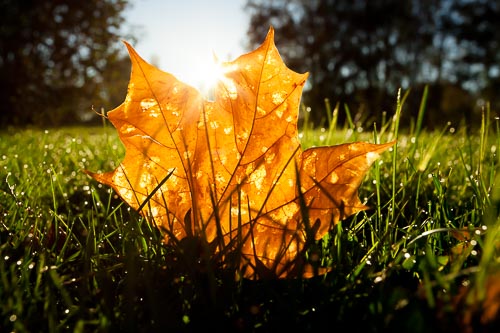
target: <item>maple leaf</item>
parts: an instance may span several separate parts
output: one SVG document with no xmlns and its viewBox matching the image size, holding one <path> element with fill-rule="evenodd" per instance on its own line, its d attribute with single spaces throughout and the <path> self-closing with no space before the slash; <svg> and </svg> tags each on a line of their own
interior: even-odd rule
<svg viewBox="0 0 500 333">
<path fill-rule="evenodd" d="M 126 150 L 124 161 L 113 171 L 101 174 L 87 172 L 98 181 L 113 187 L 122 199 L 163 230 L 167 241 L 195 236 L 217 245 L 219 252 L 228 258 L 230 249 L 238 253 L 238 261 L 244 277 L 254 278 L 295 276 L 300 262 L 298 258 L 308 238 L 321 239 L 335 222 L 366 208 L 358 198 L 358 188 L 372 162 L 393 143 L 381 144 L 355 143 L 301 150 L 297 127 L 299 103 L 308 74 L 299 74 L 287 68 L 274 44 L 274 32 L 271 28 L 263 44 L 255 50 L 238 58 L 234 61 L 219 64 L 224 74 L 216 86 L 213 101 L 208 101 L 195 89 L 144 61 L 130 45 L 126 43 L 132 62 L 132 72 L 127 96 L 123 104 L 107 114 L 117 130 Z"/>
</svg>

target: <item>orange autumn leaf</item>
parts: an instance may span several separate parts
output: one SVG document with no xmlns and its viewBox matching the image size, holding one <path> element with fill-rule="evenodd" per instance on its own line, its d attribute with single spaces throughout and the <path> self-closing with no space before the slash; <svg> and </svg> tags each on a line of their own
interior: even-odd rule
<svg viewBox="0 0 500 333">
<path fill-rule="evenodd" d="M 165 241 L 195 236 L 216 244 L 219 252 L 228 258 L 230 250 L 235 251 L 244 277 L 253 278 L 294 276 L 301 261 L 297 259 L 304 247 L 308 235 L 321 239 L 335 222 L 366 208 L 358 198 L 358 188 L 372 162 L 394 142 L 384 144 L 356 143 L 301 150 L 297 127 L 299 103 L 308 74 L 300 74 L 286 68 L 274 44 L 274 33 L 272 27 L 263 44 L 257 49 L 230 62 L 219 64 L 223 73 L 215 89 L 213 101 L 208 101 L 195 89 L 144 61 L 130 45 L 126 44 L 132 61 L 132 71 L 126 101 L 108 114 L 126 149 L 124 160 L 115 171 L 99 174 L 88 172 L 99 182 L 112 186 L 124 201 L 158 226 L 165 232 Z M 307 210 L 308 220 L 303 219 Z"/>
</svg>

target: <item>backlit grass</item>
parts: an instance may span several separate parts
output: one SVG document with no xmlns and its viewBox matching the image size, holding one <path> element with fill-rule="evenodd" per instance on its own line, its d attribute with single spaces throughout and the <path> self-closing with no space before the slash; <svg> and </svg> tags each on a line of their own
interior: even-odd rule
<svg viewBox="0 0 500 333">
<path fill-rule="evenodd" d="M 177 331 L 216 330 L 231 331 L 318 331 L 327 328 L 374 331 L 460 331 L 467 327 L 493 327 L 499 323 L 494 311 L 498 294 L 492 286 L 499 278 L 498 242 L 500 238 L 498 215 L 500 192 L 497 181 L 500 140 L 499 122 L 485 110 L 482 124 L 471 132 L 450 126 L 430 132 L 417 119 L 412 129 L 399 129 L 399 120 L 405 116 L 404 98 L 387 118 L 374 125 L 351 115 L 351 111 L 341 106 L 327 111 L 328 119 L 321 128 L 312 128 L 306 118 L 300 132 L 303 146 L 336 144 L 355 141 L 386 142 L 397 138 L 398 144 L 375 163 L 360 190 L 360 198 L 372 208 L 341 222 L 322 240 L 312 245 L 308 253 L 308 260 L 332 268 L 330 273 L 310 279 L 267 281 L 234 280 L 234 276 L 195 251 L 196 244 L 181 243 L 178 248 L 162 246 L 160 233 L 126 206 L 111 190 L 95 182 L 83 173 L 84 169 L 106 171 L 114 169 L 123 157 L 124 150 L 113 128 L 71 128 L 43 130 L 8 130 L 0 134 L 0 331 L 32 332 L 37 331 L 156 331 L 170 329 Z M 340 111 L 348 115 L 345 125 L 336 121 Z"/>
</svg>

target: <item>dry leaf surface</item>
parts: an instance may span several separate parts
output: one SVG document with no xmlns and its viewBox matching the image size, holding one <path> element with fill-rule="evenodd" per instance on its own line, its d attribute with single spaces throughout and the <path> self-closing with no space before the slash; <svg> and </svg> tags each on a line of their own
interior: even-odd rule
<svg viewBox="0 0 500 333">
<path fill-rule="evenodd" d="M 188 236 L 197 236 L 217 245 L 219 253 L 229 254 L 229 249 L 238 253 L 239 266 L 243 267 L 243 276 L 250 278 L 285 277 L 297 274 L 298 254 L 303 250 L 307 234 L 319 240 L 337 221 L 366 208 L 358 198 L 358 188 L 371 164 L 394 143 L 374 144 L 362 142 L 301 150 L 297 127 L 299 104 L 307 74 L 300 74 L 286 68 L 274 44 L 274 31 L 270 29 L 267 38 L 259 48 L 230 62 L 220 64 L 224 74 L 217 84 L 213 101 L 206 101 L 198 91 L 146 62 L 127 44 L 132 62 L 132 72 L 126 101 L 108 114 L 127 150 L 124 159 L 115 171 L 100 174 L 88 173 L 100 182 L 112 186 L 123 200 L 165 231 L 165 240 L 182 239 Z M 304 210 L 300 208 L 307 207 L 308 221 L 304 220 Z"/>
</svg>

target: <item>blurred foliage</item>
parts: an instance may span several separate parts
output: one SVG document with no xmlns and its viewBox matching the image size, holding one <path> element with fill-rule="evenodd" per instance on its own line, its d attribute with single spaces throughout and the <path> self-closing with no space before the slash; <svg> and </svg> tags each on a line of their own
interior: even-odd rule
<svg viewBox="0 0 500 333">
<path fill-rule="evenodd" d="M 310 72 L 310 90 L 304 94 L 304 102 L 317 111 L 312 118 L 319 122 L 323 116 L 324 98 L 346 103 L 354 109 L 361 110 L 378 120 L 384 111 L 392 111 L 397 88 L 416 90 L 415 99 L 407 101 L 411 110 L 417 110 L 422 90 L 427 85 L 431 86 L 428 103 L 436 108 L 427 113 L 425 121 L 428 126 L 437 126 L 465 118 L 470 123 L 473 117 L 480 118 L 480 111 L 486 102 L 491 102 L 494 112 L 500 103 L 497 92 L 500 86 L 500 6 L 499 1 L 473 0 L 413 0 L 409 1 L 387 0 L 379 1 L 357 0 L 247 0 L 246 10 L 251 16 L 248 32 L 250 46 L 257 45 L 264 37 L 270 24 L 276 29 L 276 42 L 288 66 L 299 72 Z"/>
<path fill-rule="evenodd" d="M 0 117 L 0 127 L 11 125 L 30 125 L 53 126 L 78 122 L 94 118 L 93 107 L 98 111 L 102 108 L 109 109 L 119 104 L 126 92 L 129 74 L 130 62 L 118 40 L 124 37 L 119 28 L 124 21 L 123 12 L 128 7 L 128 1 L 123 0 L 55 1 L 20 0 L 1 0 L 0 5 L 0 97 L 2 103 Z"/>
</svg>

